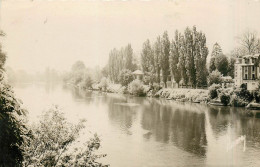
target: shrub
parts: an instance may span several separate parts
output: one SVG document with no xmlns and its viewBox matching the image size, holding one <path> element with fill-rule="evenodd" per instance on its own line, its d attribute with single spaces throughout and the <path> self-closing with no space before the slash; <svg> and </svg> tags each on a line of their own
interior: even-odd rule
<svg viewBox="0 0 260 167">
<path fill-rule="evenodd" d="M 24 160 L 23 165 L 26 166 L 76 166 L 86 166 L 101 167 L 105 166 L 95 160 L 106 155 L 97 155 L 93 153 L 100 148 L 100 140 L 96 134 L 95 136 L 85 143 L 83 147 L 78 148 L 75 144 L 77 144 L 77 140 L 81 131 L 84 127 L 84 121 L 80 121 L 80 123 L 76 125 L 69 123 L 61 112 L 59 108 L 55 106 L 46 112 L 44 114 L 41 119 L 39 123 L 34 125 L 30 128 L 31 130 L 31 137 L 27 139 L 23 146 L 24 154 Z M 70 147 L 75 145 L 77 147 L 75 148 Z"/>
<path fill-rule="evenodd" d="M 214 70 L 216 71 L 213 71 L 209 74 L 208 79 L 208 83 L 209 85 L 216 84 L 220 84 L 222 81 L 221 74 L 218 70 Z"/>
<path fill-rule="evenodd" d="M 128 90 L 130 94 L 137 96 L 145 96 L 145 94 L 143 84 L 140 80 L 135 80 L 131 82 L 128 86 Z"/>
<path fill-rule="evenodd" d="M 103 77 L 101 80 L 101 82 L 99 84 L 99 88 L 104 90 L 105 91 L 106 91 L 108 86 L 108 82 L 107 78 Z"/>
<path fill-rule="evenodd" d="M 246 101 L 251 102 L 254 98 L 253 94 L 249 92 L 249 91 L 244 88 L 240 88 L 235 90 L 236 95 L 240 97 L 240 98 L 245 100 Z"/>
<path fill-rule="evenodd" d="M 221 94 L 220 92 L 220 99 L 222 104 L 227 105 L 229 104 L 230 100 L 230 96 L 222 92 Z"/>
<path fill-rule="evenodd" d="M 260 101 L 260 92 L 258 91 L 254 91 L 253 94 L 255 100 L 258 104 Z"/>
<path fill-rule="evenodd" d="M 231 105 L 235 106 L 236 107 L 244 107 L 250 102 L 243 100 L 245 99 L 242 99 L 236 95 L 232 96 L 232 97 L 230 101 Z"/>
<path fill-rule="evenodd" d="M 125 69 L 121 71 L 119 75 L 119 81 L 122 86 L 126 86 L 135 79 L 134 78 L 134 77 L 131 71 L 127 69 Z"/>
<path fill-rule="evenodd" d="M 218 90 L 220 87 L 220 85 L 216 84 L 214 84 L 210 86 L 209 89 L 209 95 L 210 99 L 213 99 L 218 97 Z"/>
<path fill-rule="evenodd" d="M 0 77 L 0 166 L 7 166 L 5 167 L 12 166 L 21 166 L 21 165 L 23 158 L 23 149 L 20 147 L 24 141 L 24 139 L 27 135 L 27 131 L 25 122 L 24 118 L 27 111 L 22 108 L 21 101 L 16 98 L 12 89 L 10 85 L 6 84 Z M 0 76 L 3 74 L 0 69 Z"/>
</svg>

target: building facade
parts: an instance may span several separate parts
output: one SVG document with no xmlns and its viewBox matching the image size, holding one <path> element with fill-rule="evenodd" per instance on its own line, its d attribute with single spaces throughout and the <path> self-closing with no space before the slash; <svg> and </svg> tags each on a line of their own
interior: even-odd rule
<svg viewBox="0 0 260 167">
<path fill-rule="evenodd" d="M 243 83 L 244 84 L 246 85 L 248 90 L 256 90 L 258 87 L 258 83 L 260 75 L 259 76 L 260 70 L 258 60 L 260 55 L 258 54 L 254 55 L 248 55 L 241 57 L 237 58 L 234 66 L 234 70 L 235 74 L 234 73 L 235 85 L 236 87 L 240 87 Z"/>
</svg>

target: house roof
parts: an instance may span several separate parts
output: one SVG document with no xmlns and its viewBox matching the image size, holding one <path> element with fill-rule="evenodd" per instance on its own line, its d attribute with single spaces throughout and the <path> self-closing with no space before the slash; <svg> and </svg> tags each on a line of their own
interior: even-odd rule
<svg viewBox="0 0 260 167">
<path fill-rule="evenodd" d="M 131 74 L 139 75 L 143 75 L 144 74 L 141 70 L 137 70 L 135 71 Z"/>
</svg>

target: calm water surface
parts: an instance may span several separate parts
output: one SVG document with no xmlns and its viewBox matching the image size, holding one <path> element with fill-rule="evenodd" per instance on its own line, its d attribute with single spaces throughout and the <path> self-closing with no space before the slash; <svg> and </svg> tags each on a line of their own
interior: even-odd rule
<svg viewBox="0 0 260 167">
<path fill-rule="evenodd" d="M 160 99 L 132 97 L 127 95 L 109 94 L 94 92 L 82 92 L 68 89 L 58 85 L 30 84 L 24 85 L 15 85 L 15 94 L 24 102 L 24 106 L 29 110 L 28 117 L 30 122 L 36 122 L 43 110 L 47 110 L 50 105 L 55 104 L 60 105 L 69 121 L 75 122 L 84 117 L 87 121 L 87 126 L 85 130 L 87 134 L 96 133 L 102 138 L 102 147 L 100 151 L 109 155 L 101 161 L 107 163 L 114 167 L 153 167 L 188 166 L 260 166 L 260 119 L 240 116 L 241 108 L 219 107 L 215 107 L 199 104 L 181 103 Z M 234 148 L 228 151 L 227 148 L 242 135 L 246 135 L 246 145 L 245 152 L 243 142 L 238 143 Z"/>
</svg>

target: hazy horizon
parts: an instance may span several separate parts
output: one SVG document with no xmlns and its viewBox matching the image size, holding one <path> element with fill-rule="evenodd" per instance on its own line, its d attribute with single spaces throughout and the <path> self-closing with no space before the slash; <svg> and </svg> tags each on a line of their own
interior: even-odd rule
<svg viewBox="0 0 260 167">
<path fill-rule="evenodd" d="M 16 70 L 35 71 L 44 71 L 46 67 L 53 68 L 57 70 L 70 70 L 72 64 L 78 60 L 82 60 L 87 67 L 104 66 L 107 62 L 110 50 L 114 48 L 120 48 L 130 43 L 136 56 L 140 56 L 143 42 L 147 39 L 153 41 L 166 30 L 167 30 L 171 39 L 174 37 L 174 33 L 177 28 L 181 33 L 187 26 L 191 27 L 196 24 L 198 30 L 204 32 L 207 38 L 207 44 L 210 56 L 213 44 L 218 42 L 222 48 L 223 52 L 227 55 L 237 44 L 236 37 L 248 29 L 256 31 L 260 34 L 259 28 L 260 24 L 258 20 L 260 16 L 260 2 L 255 0 L 223 1 L 224 0 L 214 1 L 197 0 L 195 1 L 139 1 L 88 1 L 70 0 L 64 1 L 56 0 L 50 1 L 12 0 L 1 0 L 1 28 L 8 36 L 1 38 L 4 52 L 5 51 L 8 57 L 6 65 Z"/>
</svg>

